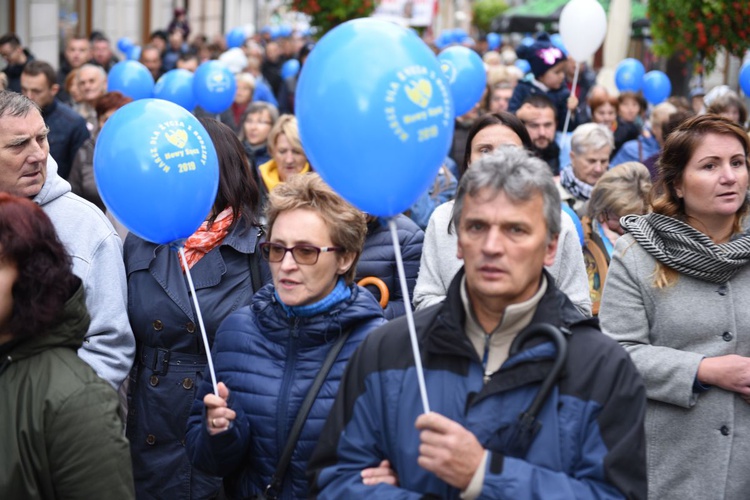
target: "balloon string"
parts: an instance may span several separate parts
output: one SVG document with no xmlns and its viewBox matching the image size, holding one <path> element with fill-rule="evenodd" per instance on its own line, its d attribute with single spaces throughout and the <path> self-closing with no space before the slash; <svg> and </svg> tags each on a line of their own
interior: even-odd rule
<svg viewBox="0 0 750 500">
<path fill-rule="evenodd" d="M 571 96 L 575 96 L 577 84 L 579 76 L 579 64 L 577 61 L 571 91 Z M 571 118 L 571 110 L 568 108 L 566 116 L 562 133 L 562 137 L 564 141 L 564 139 L 566 134 L 568 130 L 569 123 Z"/>
<path fill-rule="evenodd" d="M 213 364 L 209 343 L 197 297 L 190 271 L 184 250 L 184 246 L 179 247 L 179 253 L 181 257 L 187 278 L 189 287 L 197 315 L 200 329 L 205 350 L 214 393 L 215 395 L 219 395 L 216 376 Z"/>
<path fill-rule="evenodd" d="M 401 289 L 405 307 L 407 321 L 415 364 L 420 393 L 425 414 L 430 412 L 421 358 L 412 311 L 411 300 L 408 289 L 400 248 L 395 220 L 392 217 L 388 222 L 392 238 Z"/>
</svg>

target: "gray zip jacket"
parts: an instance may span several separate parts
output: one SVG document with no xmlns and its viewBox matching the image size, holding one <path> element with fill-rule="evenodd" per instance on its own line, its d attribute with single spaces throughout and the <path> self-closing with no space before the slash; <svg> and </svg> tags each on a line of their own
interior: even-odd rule
<svg viewBox="0 0 750 500">
<path fill-rule="evenodd" d="M 86 299 L 86 305 L 91 317 L 91 322 L 82 346 L 78 352 L 79 356 L 91 366 L 97 374 L 117 390 L 125 379 L 133 363 L 135 352 L 135 341 L 127 315 L 127 290 L 121 240 L 106 217 L 96 206 L 71 192 L 70 184 L 57 174 L 57 163 L 48 155 L 47 168 L 47 177 L 41 190 L 33 200 L 44 210 L 56 228 L 59 237 L 72 259 L 74 273 L 83 281 Z"/>
</svg>

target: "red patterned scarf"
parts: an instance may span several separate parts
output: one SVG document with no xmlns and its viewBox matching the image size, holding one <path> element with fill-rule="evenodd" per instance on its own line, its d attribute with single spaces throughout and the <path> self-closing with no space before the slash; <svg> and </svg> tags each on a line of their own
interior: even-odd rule
<svg viewBox="0 0 750 500">
<path fill-rule="evenodd" d="M 222 243 L 228 232 L 229 227 L 233 221 L 232 209 L 228 207 L 217 216 L 210 229 L 208 227 L 208 222 L 204 221 L 194 234 L 187 239 L 184 244 L 185 256 L 190 269 L 204 256 L 209 252 Z M 182 259 L 180 259 L 181 268 L 185 271 Z"/>
</svg>

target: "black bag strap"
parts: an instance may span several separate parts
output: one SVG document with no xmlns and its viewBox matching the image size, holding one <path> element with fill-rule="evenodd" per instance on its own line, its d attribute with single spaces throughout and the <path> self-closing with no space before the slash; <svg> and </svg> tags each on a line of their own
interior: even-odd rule
<svg viewBox="0 0 750 500">
<path fill-rule="evenodd" d="M 350 333 L 348 329 L 339 337 L 334 345 L 330 349 L 323 363 L 306 396 L 301 405 L 274 473 L 269 484 L 265 490 L 265 496 L 269 499 L 275 499 L 282 486 L 283 479 L 293 454 L 294 448 L 298 439 L 310 410 L 328 374 Z"/>
</svg>

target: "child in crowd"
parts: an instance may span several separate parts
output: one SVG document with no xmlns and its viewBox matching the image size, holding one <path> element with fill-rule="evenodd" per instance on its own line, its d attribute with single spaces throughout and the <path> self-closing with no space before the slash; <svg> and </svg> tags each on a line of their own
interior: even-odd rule
<svg viewBox="0 0 750 500">
<path fill-rule="evenodd" d="M 518 82 L 510 102 L 508 111 L 515 113 L 528 96 L 534 94 L 544 94 L 554 102 L 557 112 L 557 129 L 562 131 L 568 110 L 572 112 L 568 130 L 573 131 L 579 122 L 575 111 L 578 105 L 578 100 L 575 96 L 571 96 L 570 92 L 564 84 L 565 80 L 565 62 L 567 58 L 564 52 L 552 44 L 548 34 L 543 32 L 539 34 L 532 45 L 522 45 L 517 48 L 517 56 L 530 62 L 531 72 L 524 80 Z"/>
</svg>

